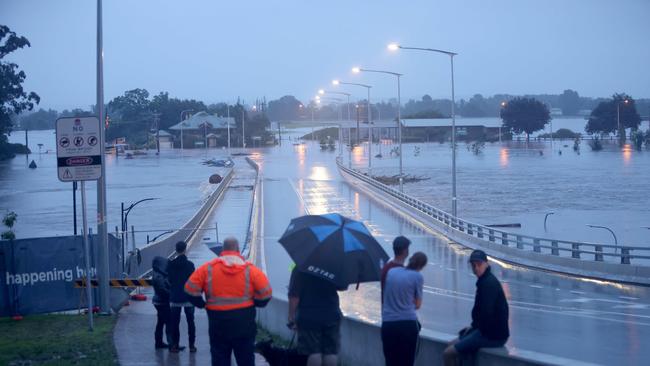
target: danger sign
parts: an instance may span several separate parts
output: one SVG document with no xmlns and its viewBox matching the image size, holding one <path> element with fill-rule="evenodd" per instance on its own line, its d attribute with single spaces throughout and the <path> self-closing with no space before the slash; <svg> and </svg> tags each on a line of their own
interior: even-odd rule
<svg viewBox="0 0 650 366">
<path fill-rule="evenodd" d="M 60 118 L 56 122 L 57 157 L 58 179 L 64 182 L 90 180 L 98 180 L 101 176 L 101 167 L 103 159 L 100 142 L 100 125 L 97 117 L 82 117 L 74 118 Z"/>
</svg>

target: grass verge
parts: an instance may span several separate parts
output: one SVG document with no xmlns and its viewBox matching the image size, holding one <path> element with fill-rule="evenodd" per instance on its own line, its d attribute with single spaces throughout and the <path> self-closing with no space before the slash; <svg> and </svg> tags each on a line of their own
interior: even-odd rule
<svg viewBox="0 0 650 366">
<path fill-rule="evenodd" d="M 112 337 L 113 329 L 117 320 L 117 316 L 102 316 L 94 318 L 94 332 L 88 332 L 88 317 L 81 315 L 58 315 L 35 315 L 26 317 L 20 321 L 15 321 L 8 318 L 0 318 L 0 365 L 18 366 L 37 365 L 118 365 L 117 356 Z"/>
</svg>

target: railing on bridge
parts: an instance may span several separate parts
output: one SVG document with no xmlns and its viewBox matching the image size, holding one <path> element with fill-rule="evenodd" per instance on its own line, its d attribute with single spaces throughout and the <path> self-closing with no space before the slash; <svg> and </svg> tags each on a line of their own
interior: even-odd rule
<svg viewBox="0 0 650 366">
<path fill-rule="evenodd" d="M 482 240 L 500 244 L 522 250 L 531 250 L 536 253 L 570 257 L 570 258 L 587 260 L 592 259 L 598 262 L 606 261 L 606 258 L 611 258 L 622 264 L 631 264 L 633 259 L 650 259 L 650 247 L 612 245 L 543 238 L 504 231 L 478 224 L 459 218 L 381 183 L 372 178 L 353 169 L 348 168 L 343 165 L 341 159 L 337 157 L 337 164 L 339 169 L 356 178 L 393 197 L 431 218 L 448 230 L 467 235 Z"/>
</svg>

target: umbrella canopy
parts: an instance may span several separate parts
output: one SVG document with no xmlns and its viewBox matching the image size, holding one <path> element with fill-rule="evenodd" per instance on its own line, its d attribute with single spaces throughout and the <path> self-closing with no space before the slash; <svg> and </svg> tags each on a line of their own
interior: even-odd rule
<svg viewBox="0 0 650 366">
<path fill-rule="evenodd" d="M 346 287 L 352 283 L 379 281 L 381 268 L 389 258 L 381 246 L 362 223 L 345 217 L 336 213 L 321 215 L 310 215 L 294 218 L 279 241 L 291 257 L 300 271 L 309 273 L 332 282 L 340 288 Z"/>
</svg>

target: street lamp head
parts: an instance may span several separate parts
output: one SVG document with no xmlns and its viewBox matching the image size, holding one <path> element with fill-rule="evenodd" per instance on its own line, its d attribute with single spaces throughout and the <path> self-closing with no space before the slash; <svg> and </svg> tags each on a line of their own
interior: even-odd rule
<svg viewBox="0 0 650 366">
<path fill-rule="evenodd" d="M 303 108 L 304 107 L 303 104 L 299 104 L 299 108 Z"/>
<path fill-rule="evenodd" d="M 319 89 L 318 93 L 322 95 L 326 94 L 325 93 L 324 89 Z"/>
<path fill-rule="evenodd" d="M 503 101 L 500 103 L 501 107 L 504 107 L 508 104 L 504 101 Z"/>
<path fill-rule="evenodd" d="M 340 81 L 336 79 L 334 80 L 332 80 L 332 84 L 335 85 L 339 85 L 340 83 Z"/>
<path fill-rule="evenodd" d="M 392 43 L 387 46 L 388 50 L 393 51 L 397 51 L 400 47 L 397 43 Z"/>
<path fill-rule="evenodd" d="M 353 73 L 360 73 L 361 71 L 362 70 L 358 67 L 353 67 L 352 70 Z"/>
<path fill-rule="evenodd" d="M 316 95 L 314 99 L 319 100 L 320 100 L 321 97 L 318 95 Z"/>
<path fill-rule="evenodd" d="M 321 102 L 321 100 L 320 99 L 316 99 L 316 104 L 320 104 Z"/>
<path fill-rule="evenodd" d="M 625 104 L 628 104 L 629 102 L 628 98 L 627 100 L 626 98 L 624 101 Z"/>
</svg>

